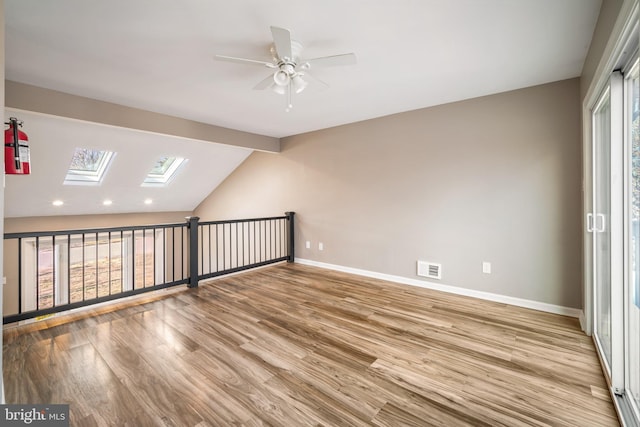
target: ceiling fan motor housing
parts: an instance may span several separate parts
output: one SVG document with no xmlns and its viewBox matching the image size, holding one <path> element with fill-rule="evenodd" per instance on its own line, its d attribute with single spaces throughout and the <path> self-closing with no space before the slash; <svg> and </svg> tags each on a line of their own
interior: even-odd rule
<svg viewBox="0 0 640 427">
<path fill-rule="evenodd" d="M 303 47 L 301 43 L 291 39 L 291 48 L 292 58 L 280 56 L 274 43 L 271 45 L 270 50 L 274 61 L 279 69 L 274 72 L 273 77 L 274 83 L 279 86 L 287 86 L 297 75 L 296 67 L 300 57 Z"/>
</svg>

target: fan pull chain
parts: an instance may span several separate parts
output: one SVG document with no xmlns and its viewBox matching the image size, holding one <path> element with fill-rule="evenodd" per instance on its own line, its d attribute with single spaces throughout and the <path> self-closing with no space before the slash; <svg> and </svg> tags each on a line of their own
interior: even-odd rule
<svg viewBox="0 0 640 427">
<path fill-rule="evenodd" d="M 287 106 L 285 110 L 285 112 L 291 112 L 289 111 L 293 108 L 292 99 L 292 83 L 290 79 L 289 82 L 287 85 Z"/>
</svg>

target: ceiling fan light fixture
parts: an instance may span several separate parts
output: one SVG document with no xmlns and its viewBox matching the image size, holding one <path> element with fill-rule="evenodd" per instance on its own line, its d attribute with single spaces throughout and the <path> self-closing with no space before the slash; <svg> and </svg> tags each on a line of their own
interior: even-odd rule
<svg viewBox="0 0 640 427">
<path fill-rule="evenodd" d="M 279 70 L 274 73 L 273 78 L 274 81 L 277 86 L 286 86 L 288 85 L 290 81 L 290 77 L 286 72 L 282 70 Z"/>
<path fill-rule="evenodd" d="M 280 95 L 285 95 L 286 93 L 286 87 L 288 86 L 282 86 L 275 84 L 271 87 L 273 91 L 274 92 Z"/>
<path fill-rule="evenodd" d="M 296 75 L 292 78 L 292 82 L 293 88 L 296 94 L 300 93 L 307 87 L 308 83 L 299 74 L 297 75 Z"/>
</svg>

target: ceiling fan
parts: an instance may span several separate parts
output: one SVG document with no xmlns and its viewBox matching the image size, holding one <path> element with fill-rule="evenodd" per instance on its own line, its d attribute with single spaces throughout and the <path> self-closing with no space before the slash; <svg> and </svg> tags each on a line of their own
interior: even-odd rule
<svg viewBox="0 0 640 427">
<path fill-rule="evenodd" d="M 312 67 L 323 66 L 352 65 L 356 63 L 356 57 L 354 53 L 350 53 L 319 57 L 310 59 L 303 59 L 301 55 L 303 47 L 301 43 L 291 38 L 291 32 L 287 29 L 271 26 L 273 41 L 270 50 L 272 62 L 220 55 L 215 55 L 215 59 L 224 61 L 260 65 L 272 69 L 273 73 L 268 76 L 257 84 L 253 89 L 260 90 L 271 88 L 275 93 L 286 95 L 286 112 L 293 108 L 292 97 L 293 92 L 300 93 L 308 86 L 310 80 L 328 88 L 326 83 L 310 75 L 309 71 Z"/>
</svg>

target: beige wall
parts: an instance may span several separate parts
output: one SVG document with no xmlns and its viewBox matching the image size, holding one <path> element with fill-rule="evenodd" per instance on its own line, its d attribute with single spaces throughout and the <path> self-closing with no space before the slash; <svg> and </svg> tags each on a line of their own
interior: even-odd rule
<svg viewBox="0 0 640 427">
<path fill-rule="evenodd" d="M 283 139 L 280 154 L 254 153 L 196 209 L 195 214 L 206 220 L 281 214 L 289 209 L 297 212 L 296 257 L 416 279 L 416 259 L 442 263 L 442 284 L 570 307 L 581 307 L 580 158 L 580 132 L 579 79 L 574 79 L 371 120 Z M 482 274 L 482 261 L 492 262 L 493 274 Z M 306 240 L 313 242 L 310 250 L 303 247 Z M 318 242 L 324 243 L 324 251 L 318 251 Z"/>
</svg>

